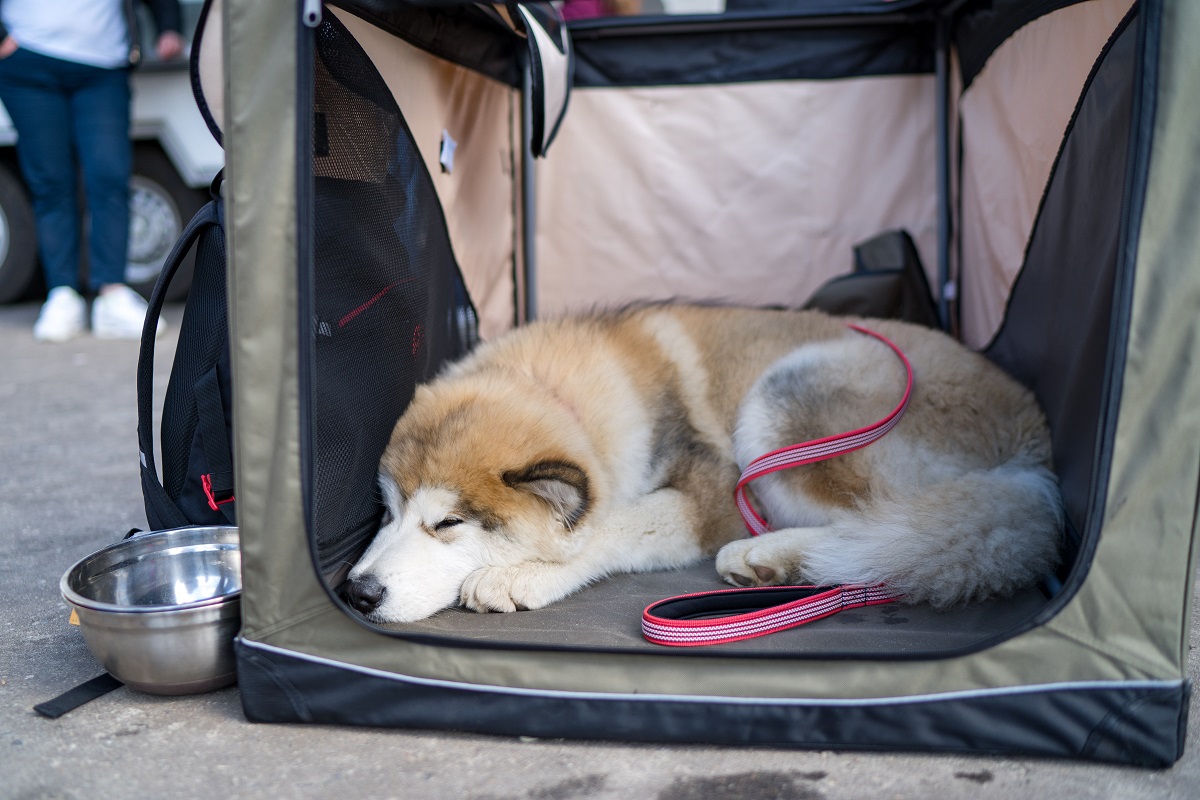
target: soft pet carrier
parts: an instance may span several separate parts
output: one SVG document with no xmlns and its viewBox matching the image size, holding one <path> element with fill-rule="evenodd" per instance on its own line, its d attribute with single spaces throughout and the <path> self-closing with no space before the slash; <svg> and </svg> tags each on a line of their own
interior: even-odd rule
<svg viewBox="0 0 1200 800">
<path fill-rule="evenodd" d="M 1024 753 L 1166 766 L 1182 754 L 1188 694 L 1186 661 L 1200 465 L 1199 266 L 1200 5 L 1186 0 L 806 0 L 710 15 L 611 18 L 562 25 L 550 3 L 479 4 L 442 0 L 222 0 L 205 13 L 197 65 L 204 107 L 225 148 L 236 491 L 243 555 L 243 628 L 237 645 L 242 703 L 251 720 L 449 728 L 530 736 Z M 664 596 L 719 586 L 711 562 L 677 573 L 615 577 L 541 611 L 480 615 L 454 609 L 415 624 L 368 625 L 339 599 L 335 589 L 381 520 L 374 472 L 388 434 L 418 383 L 481 339 L 533 318 L 632 301 L 679 297 L 753 305 L 803 305 L 816 289 L 853 270 L 853 248 L 885 231 L 907 231 L 937 300 L 921 310 L 1033 388 L 1047 413 L 1067 511 L 1062 572 L 1016 597 L 938 612 L 918 606 L 873 605 L 760 639 L 685 651 L 649 644 L 638 632 L 641 608 Z"/>
</svg>

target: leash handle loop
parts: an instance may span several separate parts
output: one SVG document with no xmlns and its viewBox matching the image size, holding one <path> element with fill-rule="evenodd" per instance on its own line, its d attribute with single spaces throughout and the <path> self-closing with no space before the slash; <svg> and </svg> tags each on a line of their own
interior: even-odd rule
<svg viewBox="0 0 1200 800">
<path fill-rule="evenodd" d="M 669 646 L 690 647 L 729 643 L 777 632 L 820 619 L 843 610 L 892 602 L 902 596 L 883 584 L 868 586 L 795 586 L 719 590 L 671 597 L 652 604 L 643 611 L 641 626 L 644 638 L 653 643 Z"/>
</svg>

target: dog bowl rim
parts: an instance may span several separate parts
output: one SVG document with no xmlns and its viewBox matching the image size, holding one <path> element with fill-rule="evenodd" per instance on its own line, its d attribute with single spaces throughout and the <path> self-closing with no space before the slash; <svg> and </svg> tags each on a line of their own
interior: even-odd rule
<svg viewBox="0 0 1200 800">
<path fill-rule="evenodd" d="M 99 549 L 77 560 L 61 576 L 59 586 L 63 598 L 72 606 L 91 611 L 116 614 L 172 614 L 236 601 L 240 602 L 241 589 L 186 603 L 131 606 L 94 600 L 83 596 L 70 586 L 70 576 L 86 563 L 109 552 L 130 546 L 131 541 L 142 543 L 149 539 L 160 539 L 167 540 L 182 533 L 195 533 L 206 530 L 216 532 L 232 531 L 236 537 L 238 533 L 238 526 L 222 525 L 206 525 L 202 526 L 190 526 L 139 533 L 133 536 Z M 221 549 L 236 549 L 240 552 L 240 538 L 231 545 L 223 545 Z"/>
</svg>

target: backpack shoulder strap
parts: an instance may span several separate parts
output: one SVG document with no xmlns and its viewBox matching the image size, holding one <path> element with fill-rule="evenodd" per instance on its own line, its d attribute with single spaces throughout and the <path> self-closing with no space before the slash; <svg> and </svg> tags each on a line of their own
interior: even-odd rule
<svg viewBox="0 0 1200 800">
<path fill-rule="evenodd" d="M 214 199 L 201 208 L 187 225 L 167 257 L 150 297 L 141 339 L 136 380 L 138 412 L 138 434 L 141 481 L 150 529 L 160 529 L 187 526 L 189 522 L 167 493 L 159 478 L 154 458 L 153 413 L 153 386 L 154 354 L 157 324 L 165 301 L 167 289 L 189 251 L 204 230 L 221 224 L 220 200 Z"/>
</svg>

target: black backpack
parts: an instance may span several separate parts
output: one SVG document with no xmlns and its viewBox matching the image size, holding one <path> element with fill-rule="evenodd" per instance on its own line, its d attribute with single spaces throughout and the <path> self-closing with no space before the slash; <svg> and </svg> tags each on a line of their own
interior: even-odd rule
<svg viewBox="0 0 1200 800">
<path fill-rule="evenodd" d="M 902 320 L 937 329 L 942 327 L 937 307 L 916 247 L 908 233 L 900 229 L 883 233 L 854 246 L 854 272 L 832 278 L 817 290 L 802 308 L 820 310 L 833 314 Z"/>
<path fill-rule="evenodd" d="M 196 213 L 167 257 L 151 295 L 141 341 L 137 373 L 138 437 L 141 456 L 141 481 L 148 523 L 152 530 L 198 525 L 228 525 L 236 523 L 233 479 L 231 377 L 226 287 L 226 257 L 224 228 L 224 207 L 219 192 L 221 174 L 213 181 L 212 200 Z M 165 395 L 161 432 L 162 478 L 160 482 L 155 462 L 153 425 L 153 386 L 155 331 L 169 286 L 194 244 L 196 251 L 192 280 L 178 337 L 177 348 Z"/>
</svg>

